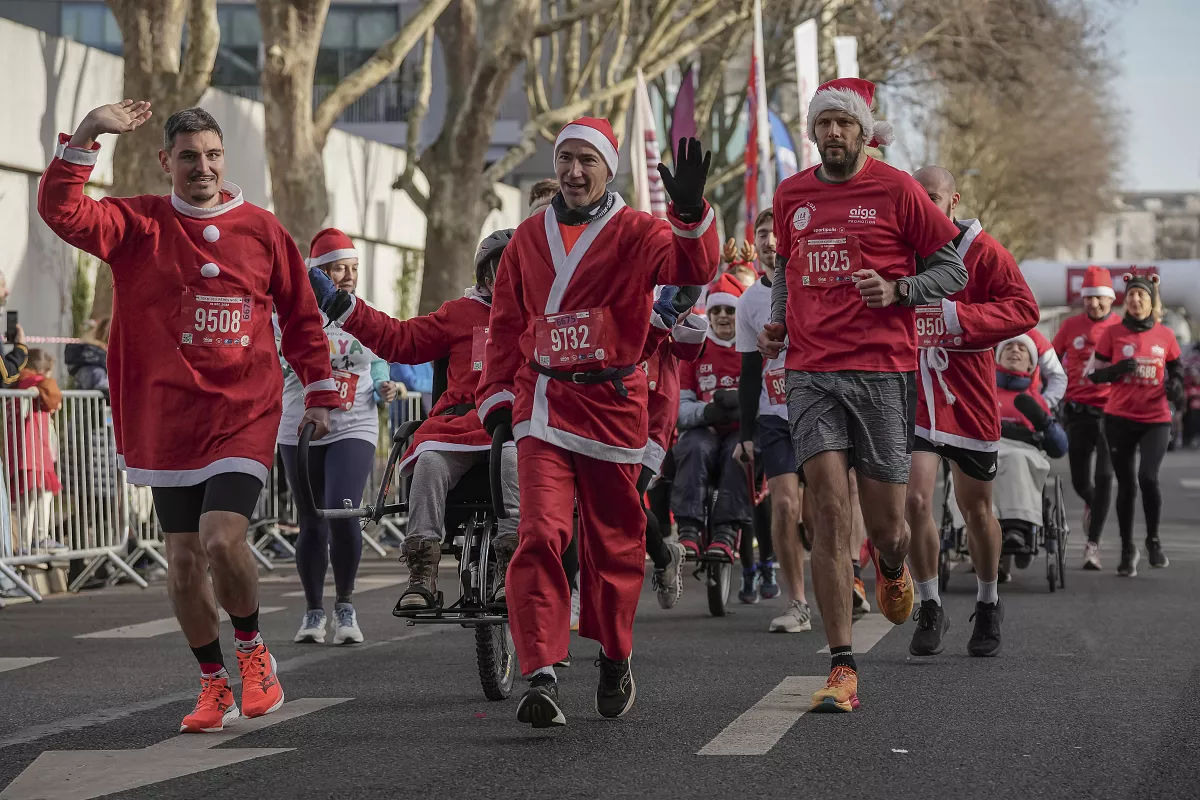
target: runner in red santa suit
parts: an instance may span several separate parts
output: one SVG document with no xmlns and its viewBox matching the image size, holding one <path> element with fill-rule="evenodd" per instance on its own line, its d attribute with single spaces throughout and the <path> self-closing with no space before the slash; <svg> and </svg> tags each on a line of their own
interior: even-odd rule
<svg viewBox="0 0 1200 800">
<path fill-rule="evenodd" d="M 942 458 L 951 463 L 956 501 L 963 512 L 977 581 L 975 624 L 967 649 L 972 656 L 993 656 L 999 651 L 1002 612 L 997 591 L 997 573 L 1002 542 L 1001 529 L 992 511 L 992 481 L 995 476 L 1001 423 L 996 412 L 995 369 L 992 347 L 1031 328 L 1038 320 L 1038 307 L 1012 255 L 983 229 L 979 220 L 956 220 L 954 213 L 960 199 L 953 174 L 940 166 L 927 166 L 913 174 L 935 204 L 960 230 L 953 241 L 968 270 L 967 287 L 936 304 L 918 306 L 916 322 L 919 356 L 916 435 L 906 502 L 906 518 L 912 533 L 910 559 L 917 595 L 916 627 L 908 649 L 913 656 L 931 656 L 940 653 L 950 622 L 941 602 L 938 581 L 940 538 L 932 513 L 932 500 Z"/>
<path fill-rule="evenodd" d="M 1090 265 L 1085 272 L 1081 294 L 1085 312 L 1064 320 L 1053 340 L 1053 347 L 1064 366 L 1068 379 L 1064 400 L 1064 421 L 1069 441 L 1068 456 L 1073 487 L 1085 504 L 1082 526 L 1086 534 L 1083 569 L 1100 571 L 1099 543 L 1110 505 L 1113 474 L 1103 423 L 1104 407 L 1110 392 L 1110 384 L 1093 382 L 1085 375 L 1099 339 L 1108 327 L 1120 324 L 1122 318 L 1111 312 L 1115 297 L 1110 270 Z"/>
<path fill-rule="evenodd" d="M 487 460 L 492 437 L 485 431 L 474 406 L 475 389 L 483 370 L 496 267 L 513 234 L 512 228 L 492 232 L 480 245 L 475 256 L 476 284 L 460 298 L 446 302 L 434 313 L 403 321 L 393 319 L 333 285 L 320 270 L 310 270 L 310 279 L 322 309 L 343 329 L 388 362 L 416 364 L 447 359 L 447 386 L 398 465 L 401 474 L 413 474 L 409 493 L 409 519 L 402 553 L 409 569 L 409 581 L 396 606 L 408 611 L 438 608 L 437 576 L 441 556 L 447 495 L 470 469 Z M 503 448 L 502 487 L 507 517 L 499 522 L 494 544 L 498 574 L 503 575 L 515 547 L 519 516 L 515 446 Z M 504 602 L 505 590 L 501 583 L 491 601 Z"/>
<path fill-rule="evenodd" d="M 174 185 L 171 195 L 92 200 L 83 191 L 99 153 L 98 135 L 132 132 L 150 117 L 150 102 L 128 100 L 91 110 L 73 135 L 61 134 L 55 156 L 41 180 L 38 213 L 61 238 L 112 265 L 114 302 L 108 363 L 117 457 L 130 482 L 152 486 L 156 514 L 166 536 L 169 593 L 181 628 L 202 669 L 202 689 L 194 711 L 182 721 L 184 732 L 217 731 L 239 715 L 219 646 L 218 603 L 232 618 L 242 682 L 241 713 L 251 717 L 272 712 L 285 701 L 272 657 L 258 632 L 258 573 L 246 540 L 248 521 L 273 462 L 283 383 L 271 322 L 272 306 L 279 314 L 282 353 L 301 379 L 306 407 L 299 425 L 315 423 L 317 439 L 329 431 L 329 409 L 339 406 L 320 318 L 305 278 L 304 261 L 288 233 L 271 213 L 245 202 L 240 187 L 222 181 L 225 170 L 222 134 L 217 122 L 199 107 L 176 112 L 167 121 L 159 161 Z"/>
<path fill-rule="evenodd" d="M 1122 545 L 1118 576 L 1135 577 L 1141 556 L 1133 540 L 1134 504 L 1140 487 L 1146 527 L 1146 544 L 1150 567 L 1165 568 L 1169 562 L 1158 535 L 1162 498 L 1158 474 L 1171 437 L 1171 414 L 1169 402 L 1181 408 L 1185 397 L 1180 347 L 1173 331 L 1156 320 L 1161 312 L 1158 275 L 1125 274 L 1125 315 L 1121 324 L 1106 327 L 1097 343 L 1089 376 L 1093 382 L 1112 384 L 1105 406 L 1105 433 L 1117 482 L 1116 508 Z"/>
<path fill-rule="evenodd" d="M 872 116 L 873 83 L 846 77 L 820 86 L 808 108 L 807 132 L 821 154 L 822 164 L 785 179 L 775 191 L 773 207 L 777 250 L 771 321 L 760 336 L 759 349 L 768 359 L 777 356 L 788 338 L 786 387 L 792 436 L 813 502 L 813 583 L 831 652 L 831 673 L 826 687 L 813 694 L 813 710 L 849 712 L 858 707 L 856 667 L 851 648 L 852 599 L 851 528 L 848 469 L 854 467 L 877 574 L 876 599 L 880 611 L 895 624 L 903 624 L 912 612 L 913 588 L 905 563 L 910 541 L 904 519 L 904 501 L 909 472 L 917 354 L 913 306 L 935 302 L 962 289 L 968 276 L 952 240 L 960 233 L 911 176 L 865 154 L 867 145 L 889 143 L 891 130 Z"/>
<path fill-rule="evenodd" d="M 495 291 L 484 372 L 477 393 L 479 411 L 489 432 L 512 420 L 518 451 L 522 515 L 518 547 L 508 571 L 510 620 L 520 664 L 532 683 L 518 706 L 517 720 L 539 727 L 564 724 L 553 667 L 568 651 L 569 590 L 559 557 L 571 537 L 573 510 L 579 501 L 580 633 L 601 643 L 596 708 L 603 717 L 621 717 L 635 702 L 635 686 L 630 668 L 633 620 L 644 574 L 644 516 L 636 484 L 648 434 L 646 374 L 636 368 L 645 348 L 655 285 L 700 285 L 713 278 L 719 258 L 714 213 L 702 197 L 710 158 L 695 140 L 680 140 L 675 174 L 660 166 L 666 190 L 673 201 L 666 221 L 628 208 L 618 194 L 606 190 L 617 169 L 617 142 L 606 119 L 584 118 L 567 125 L 558 136 L 553 157 L 561 189 L 549 208 L 522 222 L 501 261 Z"/>
</svg>

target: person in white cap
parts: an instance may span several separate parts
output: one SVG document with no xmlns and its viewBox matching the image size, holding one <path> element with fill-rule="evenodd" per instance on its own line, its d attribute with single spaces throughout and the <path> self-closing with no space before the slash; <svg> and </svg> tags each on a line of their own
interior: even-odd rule
<svg viewBox="0 0 1200 800">
<path fill-rule="evenodd" d="M 1080 293 L 1084 311 L 1063 321 L 1053 340 L 1053 346 L 1067 373 L 1063 413 L 1069 444 L 1068 456 L 1074 490 L 1085 503 L 1082 526 L 1086 536 L 1083 570 L 1101 570 L 1099 543 L 1111 503 L 1113 471 L 1103 424 L 1104 407 L 1112 385 L 1088 380 L 1086 373 L 1097 345 L 1106 328 L 1120 324 L 1121 318 L 1111 311 L 1116 297 L 1108 268 L 1093 265 L 1086 268 Z"/>
<path fill-rule="evenodd" d="M 630 666 L 633 620 L 644 575 L 644 515 L 636 485 L 648 436 L 647 375 L 635 366 L 644 358 L 655 286 L 703 285 L 714 277 L 720 258 L 714 212 L 702 196 L 712 154 L 703 154 L 698 140 L 680 140 L 674 171 L 659 167 L 672 202 L 666 221 L 627 207 L 619 195 L 606 188 L 617 172 L 617 142 L 607 119 L 582 118 L 563 127 L 554 147 L 554 167 L 561 188 L 548 207 L 522 222 L 499 263 L 484 368 L 477 392 L 478 411 L 490 433 L 510 423 L 516 440 L 522 514 L 518 545 L 507 574 L 510 621 L 521 668 L 531 682 L 517 709 L 517 720 L 540 728 L 565 724 L 553 665 L 568 655 L 570 595 L 560 556 L 572 536 L 574 510 L 578 507 L 581 606 L 579 632 L 601 643 L 596 708 L 605 717 L 620 717 L 631 708 L 637 695 Z"/>
<path fill-rule="evenodd" d="M 279 314 L 282 354 L 300 377 L 305 409 L 299 426 L 313 422 L 318 440 L 329 431 L 329 410 L 339 405 L 319 312 L 308 285 L 304 260 L 288 232 L 272 214 L 245 201 L 240 187 L 225 181 L 223 136 L 217 121 L 201 108 L 178 110 L 166 122 L 159 162 L 173 184 L 171 194 L 92 200 L 83 191 L 98 158 L 98 135 L 130 133 L 151 116 L 150 102 L 126 100 L 91 110 L 72 135 L 63 133 L 38 189 L 38 213 L 60 238 L 110 264 L 114 282 L 114 303 L 107 361 L 118 462 L 131 483 L 151 486 L 158 522 L 167 535 L 168 589 L 177 619 L 202 671 L 201 692 L 195 708 L 181 723 L 185 732 L 218 731 L 238 714 L 220 649 L 218 605 L 230 614 L 242 681 L 241 713 L 253 718 L 276 710 L 285 702 L 274 661 L 258 632 L 258 573 L 246 539 L 249 520 L 274 460 L 283 381 L 270 319 L 273 307 Z"/>
<path fill-rule="evenodd" d="M 777 356 L 788 339 L 786 388 L 790 422 L 797 456 L 813 499 L 813 582 L 832 656 L 828 685 L 812 695 L 814 711 L 851 711 L 858 707 L 858 677 L 851 647 L 852 602 L 851 517 L 847 471 L 854 467 L 876 570 L 876 602 L 883 615 L 900 625 L 912 614 L 913 586 L 905 564 L 909 544 L 903 503 L 909 474 L 917 349 L 913 306 L 946 298 L 966 285 L 967 273 L 952 240 L 960 233 L 911 176 L 867 155 L 866 148 L 891 142 L 891 126 L 873 119 L 874 83 L 848 77 L 821 85 L 809 105 L 807 132 L 821 154 L 821 164 L 785 179 L 775 191 L 773 206 L 777 250 L 771 321 L 760 336 L 759 349 L 767 359 Z"/>
</svg>

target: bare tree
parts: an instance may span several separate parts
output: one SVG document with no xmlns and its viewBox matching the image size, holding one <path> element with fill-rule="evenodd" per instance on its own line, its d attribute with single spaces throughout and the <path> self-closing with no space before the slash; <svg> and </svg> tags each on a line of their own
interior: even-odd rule
<svg viewBox="0 0 1200 800">
<path fill-rule="evenodd" d="M 130 98 L 147 98 L 153 102 L 155 112 L 163 118 L 179 109 L 196 105 L 209 85 L 218 47 L 220 34 L 216 11 L 216 0 L 165 0 L 149 3 L 138 0 L 107 0 L 121 31 L 124 61 L 124 96 Z M 169 182 L 159 165 L 156 155 L 161 146 L 161 126 L 146 125 L 129 134 L 118 137 L 115 144 L 113 194 L 123 196 L 161 192 L 169 188 Z M 111 272 L 106 264 L 98 270 L 90 317 L 99 318 L 111 316 L 113 288 Z M 183 50 L 183 33 L 186 22 L 188 46 Z"/>
<path fill-rule="evenodd" d="M 306 243 L 325 221 L 329 211 L 322 152 L 333 125 L 347 107 L 397 69 L 416 44 L 421 41 L 451 0 L 427 0 L 413 16 L 360 67 L 342 79 L 314 110 L 313 91 L 317 54 L 331 0 L 257 0 L 266 58 L 261 78 L 265 109 L 267 152 L 275 214 L 298 242 Z"/>
</svg>

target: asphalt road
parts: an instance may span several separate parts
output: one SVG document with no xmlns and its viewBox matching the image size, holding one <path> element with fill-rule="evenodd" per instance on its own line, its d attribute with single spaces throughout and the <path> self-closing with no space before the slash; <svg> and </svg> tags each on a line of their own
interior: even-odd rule
<svg viewBox="0 0 1200 800">
<path fill-rule="evenodd" d="M 852 715 L 803 715 L 808 693 L 828 672 L 820 627 L 801 635 L 766 634 L 767 620 L 782 610 L 782 599 L 742 607 L 720 620 L 706 614 L 702 585 L 690 580 L 680 607 L 664 613 L 646 590 L 639 612 L 634 666 L 639 698 L 633 711 L 621 721 L 602 720 L 593 711 L 595 645 L 576 638 L 574 666 L 559 673 L 569 727 L 543 733 L 515 723 L 515 701 L 485 701 L 475 672 L 473 636 L 459 627 L 407 627 L 390 615 L 402 570 L 392 562 L 368 558 L 356 605 L 368 642 L 348 648 L 290 643 L 304 606 L 287 565 L 263 581 L 262 622 L 290 702 L 278 713 L 253 722 L 242 719 L 217 738 L 174 734 L 195 698 L 195 667 L 179 633 L 171 630 L 164 588 L 111 590 L 6 607 L 0 614 L 0 788 L 3 800 L 58 797 L 191 798 L 250 792 L 261 797 L 775 797 L 1002 798 L 1052 797 L 1141 798 L 1194 796 L 1200 779 L 1200 638 L 1194 590 L 1200 580 L 1200 454 L 1169 454 L 1163 473 L 1166 501 L 1163 535 L 1171 567 L 1117 579 L 1117 536 L 1111 519 L 1104 543 L 1105 572 L 1081 572 L 1082 536 L 1071 535 L 1066 591 L 1048 594 L 1040 561 L 1001 588 L 1006 607 L 1003 653 L 996 659 L 971 659 L 964 653 L 974 598 L 973 576 L 956 571 L 945 599 L 953 623 L 943 655 L 915 660 L 906 651 L 913 624 L 887 629 L 876 615 L 859 623 L 856 645 L 879 639 L 859 660 L 862 710 Z M 1070 518 L 1075 525 L 1080 507 L 1072 495 Z"/>
</svg>

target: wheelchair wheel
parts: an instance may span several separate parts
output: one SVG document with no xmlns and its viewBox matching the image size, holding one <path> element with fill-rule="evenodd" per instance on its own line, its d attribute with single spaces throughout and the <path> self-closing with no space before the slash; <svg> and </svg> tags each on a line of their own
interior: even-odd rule
<svg viewBox="0 0 1200 800">
<path fill-rule="evenodd" d="M 950 574 L 948 553 L 945 549 L 939 552 L 938 565 L 938 571 L 939 591 L 945 591 L 947 588 Z"/>
<path fill-rule="evenodd" d="M 485 697 L 493 701 L 505 700 L 510 696 L 517 671 L 515 648 L 508 623 L 474 626 L 478 672 Z M 496 569 L 495 554 L 486 543 L 491 534 L 490 529 L 484 528 L 475 549 L 479 561 L 482 591 L 478 599 L 490 598 L 500 579 Z"/>
<path fill-rule="evenodd" d="M 714 562 L 706 565 L 706 582 L 709 611 L 714 616 L 720 617 L 727 615 L 727 605 L 732 592 L 732 584 L 733 564 L 728 562 Z"/>
<path fill-rule="evenodd" d="M 1067 522 L 1065 499 L 1063 493 L 1061 478 L 1056 478 L 1054 483 L 1055 497 L 1055 526 L 1058 538 L 1057 553 L 1059 588 L 1065 589 L 1066 555 L 1066 545 L 1069 535 L 1069 526 Z"/>
</svg>

